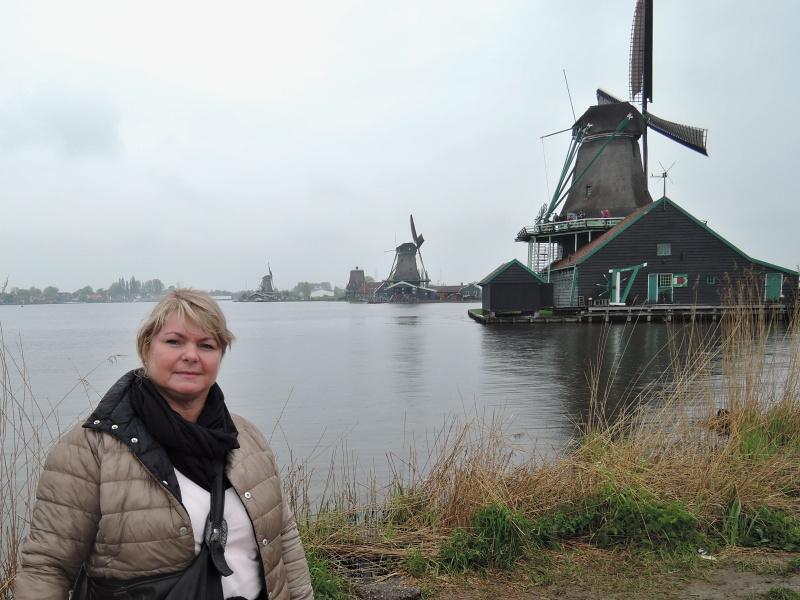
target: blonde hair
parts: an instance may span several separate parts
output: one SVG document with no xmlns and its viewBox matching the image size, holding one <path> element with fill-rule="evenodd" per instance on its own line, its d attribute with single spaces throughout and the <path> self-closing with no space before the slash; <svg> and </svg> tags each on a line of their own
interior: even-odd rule
<svg viewBox="0 0 800 600">
<path fill-rule="evenodd" d="M 143 322 L 139 329 L 137 336 L 137 351 L 140 359 L 145 365 L 145 355 L 154 336 L 161 330 L 169 316 L 176 314 L 182 319 L 190 321 L 209 333 L 215 340 L 221 349 L 223 356 L 234 340 L 234 335 L 228 330 L 225 317 L 217 302 L 207 293 L 187 288 L 180 288 L 172 291 L 162 298 Z"/>
</svg>

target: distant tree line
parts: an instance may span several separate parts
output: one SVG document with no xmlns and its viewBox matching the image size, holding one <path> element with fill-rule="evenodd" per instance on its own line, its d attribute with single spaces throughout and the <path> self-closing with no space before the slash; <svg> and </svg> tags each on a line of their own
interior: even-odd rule
<svg viewBox="0 0 800 600">
<path fill-rule="evenodd" d="M 337 299 L 344 298 L 344 289 L 337 286 L 332 286 L 330 282 L 314 282 L 300 281 L 292 289 L 281 292 L 282 298 L 290 300 L 301 300 L 328 299 L 332 298 Z M 321 291 L 332 293 L 332 295 L 321 295 L 315 299 L 314 292 Z"/>
<path fill-rule="evenodd" d="M 312 283 L 314 282 L 301 281 L 289 292 L 289 296 L 297 299 L 306 300 L 310 300 L 314 291 L 321 290 L 332 292 L 331 284 L 327 282 Z"/>
<path fill-rule="evenodd" d="M 88 285 L 71 292 L 63 291 L 54 286 L 48 286 L 43 289 L 34 286 L 29 288 L 9 287 L 8 282 L 0 282 L 0 304 L 26 304 L 83 303 L 153 301 L 160 299 L 164 293 L 175 289 L 175 286 L 166 287 L 160 279 L 140 280 L 132 276 L 128 279 L 121 277 L 106 288 L 94 288 Z M 333 298 L 338 299 L 344 298 L 344 289 L 326 282 L 312 282 L 300 281 L 290 290 L 282 290 L 278 292 L 280 298 L 286 300 L 301 300 L 326 299 L 313 297 L 313 293 L 319 290 L 333 293 Z M 235 299 L 249 295 L 253 291 L 232 291 L 215 289 L 208 292 L 213 296 L 228 296 Z"/>
<path fill-rule="evenodd" d="M 0 304 L 44 304 L 78 302 L 128 302 L 142 300 L 157 300 L 167 291 L 174 289 L 174 285 L 166 288 L 159 278 L 142 281 L 131 276 L 129 280 L 121 277 L 106 288 L 94 289 L 88 285 L 72 292 L 60 291 L 56 286 L 48 286 L 43 289 L 35 287 L 26 288 L 9 287 L 7 281 L 0 286 Z"/>
<path fill-rule="evenodd" d="M 276 289 L 274 293 L 276 299 L 284 301 L 298 301 L 340 299 L 344 299 L 345 295 L 345 290 L 337 286 L 332 286 L 330 282 L 316 282 L 300 281 L 292 289 Z M 229 295 L 236 299 L 244 300 L 254 294 L 254 290 L 243 290 L 236 292 L 220 291 L 214 290 L 211 294 Z M 328 292 L 330 294 L 314 294 L 320 291 Z"/>
</svg>

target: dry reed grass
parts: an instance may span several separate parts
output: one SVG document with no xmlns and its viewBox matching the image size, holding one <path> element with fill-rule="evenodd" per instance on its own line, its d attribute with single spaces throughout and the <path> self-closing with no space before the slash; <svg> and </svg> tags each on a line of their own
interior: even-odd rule
<svg viewBox="0 0 800 600">
<path fill-rule="evenodd" d="M 18 361 L 6 346 L 2 328 L 0 328 L 0 576 L 0 600 L 12 599 L 10 586 L 16 574 L 19 546 L 27 527 L 32 506 L 33 492 L 42 457 L 41 436 L 49 425 L 46 419 L 36 418 L 44 413 L 33 398 L 22 352 Z"/>
<path fill-rule="evenodd" d="M 7 344 L 3 330 L 0 324 L 0 600 L 12 600 L 11 585 L 16 575 L 20 545 L 27 532 L 33 505 L 38 477 L 43 466 L 47 451 L 64 429 L 60 421 L 59 406 L 77 389 L 82 388 L 88 397 L 96 393 L 88 379 L 105 361 L 77 379 L 75 383 L 59 401 L 52 403 L 41 403 L 34 392 L 25 358 L 24 348 L 19 338 L 13 347 Z M 119 357 L 111 356 L 106 361 L 113 363 Z"/>
</svg>

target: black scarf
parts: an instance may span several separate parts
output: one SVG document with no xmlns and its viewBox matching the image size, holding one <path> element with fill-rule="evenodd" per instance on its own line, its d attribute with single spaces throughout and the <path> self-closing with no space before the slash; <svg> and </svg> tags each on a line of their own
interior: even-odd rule
<svg viewBox="0 0 800 600">
<path fill-rule="evenodd" d="M 216 383 L 211 387 L 203 409 L 196 423 L 189 422 L 171 408 L 149 379 L 136 376 L 130 388 L 130 399 L 133 410 L 156 440 L 164 447 L 174 467 L 191 480 L 209 492 L 215 475 L 214 465 L 217 460 L 225 460 L 228 451 L 239 447 L 237 440 L 238 433 L 225 404 L 223 392 Z"/>
</svg>

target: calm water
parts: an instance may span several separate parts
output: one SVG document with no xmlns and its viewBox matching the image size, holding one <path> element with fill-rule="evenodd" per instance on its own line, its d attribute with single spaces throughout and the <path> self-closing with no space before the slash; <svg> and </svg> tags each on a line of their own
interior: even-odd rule
<svg viewBox="0 0 800 600">
<path fill-rule="evenodd" d="M 667 369 L 668 353 L 660 352 L 672 331 L 663 325 L 615 326 L 560 325 L 542 326 L 481 326 L 467 318 L 467 304 L 379 305 L 336 303 L 292 303 L 252 304 L 227 302 L 222 305 L 237 339 L 222 365 L 220 380 L 231 410 L 252 419 L 272 438 L 276 452 L 285 463 L 288 443 L 295 457 L 311 460 L 319 469 L 328 464 L 331 449 L 346 446 L 351 462 L 384 475 L 386 452 L 403 452 L 412 442 L 422 452 L 436 433 L 455 416 L 502 415 L 518 444 L 546 452 L 561 446 L 574 432 L 573 424 L 586 414 L 588 403 L 587 371 L 603 350 L 603 372 L 608 376 L 616 360 L 620 364 L 610 392 L 611 402 L 620 402 Z M 131 304 L 0 306 L 0 320 L 6 345 L 19 363 L 23 356 L 34 396 L 42 406 L 56 406 L 62 427 L 85 413 L 124 371 L 138 366 L 134 341 L 139 322 L 153 307 L 152 303 Z"/>
</svg>

